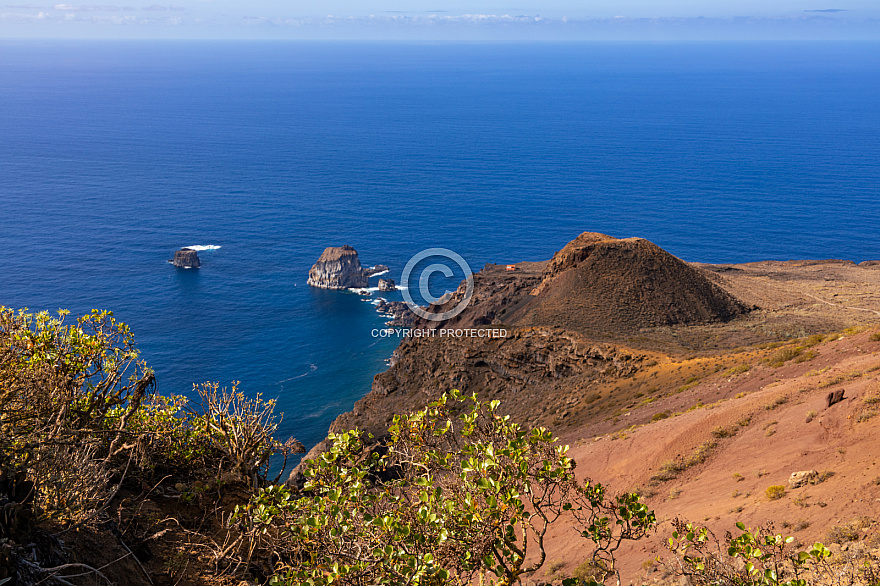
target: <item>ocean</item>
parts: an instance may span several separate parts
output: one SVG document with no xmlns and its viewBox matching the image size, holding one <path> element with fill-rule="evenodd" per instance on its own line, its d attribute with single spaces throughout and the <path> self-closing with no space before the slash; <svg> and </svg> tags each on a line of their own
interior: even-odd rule
<svg viewBox="0 0 880 586">
<path fill-rule="evenodd" d="M 461 255 L 475 271 L 487 263 L 546 259 L 584 230 L 646 238 L 687 261 L 726 262 L 804 258 L 880 259 L 880 43 L 428 44 L 249 42 L 65 42 L 0 40 L 0 305 L 41 310 L 106 308 L 131 326 L 145 361 L 156 370 L 159 392 L 190 394 L 194 382 L 239 380 L 245 392 L 276 399 L 285 416 L 281 435 L 293 435 L 310 447 L 323 438 L 330 422 L 369 390 L 372 377 L 383 370 L 397 340 L 372 336 L 385 322 L 364 296 L 307 287 L 307 272 L 326 246 L 352 244 L 364 265 L 386 264 L 397 281 L 408 258 L 428 247 L 446 247 Z M 200 246 L 201 269 L 176 269 L 166 262 L 180 246 Z M 455 288 L 459 273 L 431 287 Z"/>
</svg>

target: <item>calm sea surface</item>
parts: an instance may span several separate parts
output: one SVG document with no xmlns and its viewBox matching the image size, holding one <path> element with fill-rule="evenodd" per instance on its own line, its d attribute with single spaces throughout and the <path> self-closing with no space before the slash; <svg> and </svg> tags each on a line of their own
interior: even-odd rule
<svg viewBox="0 0 880 586">
<path fill-rule="evenodd" d="M 397 342 L 370 336 L 384 320 L 357 294 L 311 289 L 305 283 L 309 268 L 326 245 L 353 244 L 365 265 L 387 263 L 395 280 L 412 254 L 433 246 L 454 249 L 476 270 L 485 263 L 546 259 L 583 230 L 647 238 L 688 261 L 724 262 L 801 258 L 880 259 L 880 45 L 813 43 L 519 45 L 74 42 L 0 42 L 0 304 L 37 310 L 108 308 L 130 325 L 164 393 L 189 393 L 193 382 L 241 380 L 244 391 L 277 398 L 285 415 L 284 431 L 311 446 L 322 438 L 331 420 L 365 394 Z M 166 262 L 178 247 L 204 245 L 201 270 L 177 270 Z"/>
</svg>

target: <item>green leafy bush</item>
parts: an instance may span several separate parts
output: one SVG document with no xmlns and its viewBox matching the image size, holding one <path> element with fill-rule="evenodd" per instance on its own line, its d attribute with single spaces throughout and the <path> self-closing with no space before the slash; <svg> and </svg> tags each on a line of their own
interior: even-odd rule
<svg viewBox="0 0 880 586">
<path fill-rule="evenodd" d="M 186 397 L 175 395 L 170 396 L 150 395 L 130 420 L 127 430 L 128 434 L 137 438 L 137 456 L 141 466 L 176 475 L 209 470 L 212 475 L 218 471 L 230 474 L 236 479 L 250 483 L 255 487 L 266 484 L 270 459 L 274 454 L 281 454 L 286 459 L 290 454 L 304 452 L 304 446 L 292 438 L 283 443 L 274 438 L 282 418 L 274 414 L 275 400 L 264 401 L 260 395 L 253 398 L 245 397 L 234 381 L 231 390 L 212 382 L 194 386 L 194 392 L 200 401 L 194 407 Z"/>
<path fill-rule="evenodd" d="M 61 310 L 56 318 L 45 312 L 34 314 L 0 307 L 0 461 L 3 475 L 13 476 L 24 474 L 33 485 L 32 501 L 44 515 L 79 521 L 100 505 L 110 491 L 107 482 L 116 458 L 129 449 L 126 428 L 154 383 L 154 373 L 140 361 L 128 326 L 114 319 L 111 312 L 95 310 L 70 324 L 65 321 L 70 312 Z"/>
<path fill-rule="evenodd" d="M 550 526 L 560 520 L 575 527 L 594 546 L 589 562 L 603 571 L 599 581 L 616 575 L 613 553 L 624 540 L 639 539 L 655 524 L 654 514 L 631 492 L 609 498 L 602 484 L 578 482 L 573 473 L 575 463 L 566 455 L 567 451 L 545 428 L 527 429 L 496 413 L 498 401 L 482 402 L 454 391 L 414 414 L 395 417 L 386 442 L 370 442 L 356 431 L 332 434 L 332 448 L 306 465 L 304 493 L 295 496 L 289 488 L 274 486 L 260 491 L 247 506 L 237 508 L 233 519 L 244 537 L 241 546 L 252 558 L 273 559 L 273 584 L 435 584 L 467 583 L 485 575 L 494 576 L 497 584 L 512 584 L 545 565 L 544 538 Z"/>
<path fill-rule="evenodd" d="M 111 312 L 96 310 L 67 324 L 69 312 L 61 310 L 56 318 L 45 312 L 33 314 L 0 306 L 0 478 L 18 478 L 32 486 L 27 499 L 44 516 L 79 523 L 87 520 L 108 504 L 116 489 L 110 484 L 131 475 L 151 476 L 156 469 L 166 472 L 232 473 L 254 484 L 265 483 L 270 456 L 279 452 L 286 454 L 303 450 L 295 439 L 283 444 L 272 438 L 280 420 L 274 416 L 274 402 L 246 398 L 234 387 L 229 392 L 212 383 L 195 389 L 203 404 L 198 410 L 190 408 L 186 398 L 179 396 L 163 397 L 152 393 L 155 383 L 153 372 L 140 360 L 130 328 L 114 319 Z"/>
<path fill-rule="evenodd" d="M 697 586 L 825 586 L 829 584 L 875 586 L 878 582 L 878 567 L 876 558 L 860 549 L 835 555 L 821 542 L 799 551 L 794 548 L 794 538 L 776 534 L 770 525 L 756 529 L 747 529 L 743 523 L 737 523 L 738 535 L 728 532 L 723 540 L 719 540 L 710 530 L 675 519 L 674 524 L 675 530 L 667 544 L 674 557 L 666 566 L 671 574 L 686 577 L 687 583 Z"/>
</svg>

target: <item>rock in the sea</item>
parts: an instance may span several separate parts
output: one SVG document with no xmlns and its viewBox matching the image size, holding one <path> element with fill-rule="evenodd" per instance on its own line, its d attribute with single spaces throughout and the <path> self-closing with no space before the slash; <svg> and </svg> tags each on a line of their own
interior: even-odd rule
<svg viewBox="0 0 880 586">
<path fill-rule="evenodd" d="M 330 289 L 362 288 L 368 286 L 368 276 L 361 266 L 356 250 L 352 246 L 345 245 L 341 247 L 327 247 L 309 272 L 308 284 L 315 287 Z"/>
<path fill-rule="evenodd" d="M 405 302 L 397 301 L 388 302 L 384 300 L 380 300 L 376 306 L 377 311 L 383 315 L 392 317 L 392 320 L 386 322 L 386 326 L 390 327 L 411 328 L 415 322 L 416 316 Z"/>
<path fill-rule="evenodd" d="M 389 267 L 385 265 L 380 264 L 375 266 L 370 267 L 364 270 L 368 277 L 370 277 L 378 274 L 387 272 L 389 269 Z"/>
<path fill-rule="evenodd" d="M 395 281 L 392 279 L 379 279 L 378 283 L 378 287 L 379 291 L 393 291 L 397 290 Z"/>
<path fill-rule="evenodd" d="M 792 490 L 809 484 L 817 484 L 819 481 L 819 473 L 815 470 L 811 470 L 807 471 L 801 471 L 792 473 L 789 480 L 789 485 Z"/>
<path fill-rule="evenodd" d="M 174 257 L 172 262 L 175 267 L 188 268 L 200 268 L 200 260 L 195 250 L 187 248 L 183 248 L 175 252 Z"/>
</svg>

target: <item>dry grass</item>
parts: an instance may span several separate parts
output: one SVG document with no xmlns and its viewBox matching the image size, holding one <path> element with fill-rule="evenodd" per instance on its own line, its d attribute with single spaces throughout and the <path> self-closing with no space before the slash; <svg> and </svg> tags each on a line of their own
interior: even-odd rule
<svg viewBox="0 0 880 586">
<path fill-rule="evenodd" d="M 844 524 L 833 526 L 826 534 L 826 543 L 834 543 L 841 544 L 858 540 L 860 536 L 861 531 L 870 527 L 873 521 L 867 516 L 863 516 L 854 519 Z"/>
<path fill-rule="evenodd" d="M 794 499 L 793 503 L 799 507 L 806 508 L 810 506 L 807 500 L 811 497 L 804 493 Z"/>
<path fill-rule="evenodd" d="M 704 442 L 685 458 L 679 458 L 665 462 L 657 473 L 649 479 L 650 484 L 654 485 L 674 479 L 682 472 L 687 469 L 698 465 L 706 461 L 717 446 L 717 442 L 714 438 Z"/>
<path fill-rule="evenodd" d="M 780 348 L 766 359 L 767 364 L 772 367 L 777 368 L 782 366 L 787 362 L 794 359 L 799 356 L 800 356 L 803 351 L 803 347 L 797 346 L 798 347 L 790 346 L 788 347 Z"/>
<path fill-rule="evenodd" d="M 824 482 L 835 475 L 836 473 L 832 470 L 826 470 L 819 474 L 820 475 L 816 484 Z"/>
<path fill-rule="evenodd" d="M 873 409 L 868 409 L 861 412 L 858 416 L 856 421 L 859 423 L 865 422 L 878 415 L 878 411 Z"/>
<path fill-rule="evenodd" d="M 843 373 L 824 381 L 818 385 L 818 389 L 826 388 L 852 380 L 863 376 L 863 373 L 856 371 L 851 371 L 847 373 Z"/>
<path fill-rule="evenodd" d="M 818 352 L 814 350 L 808 350 L 800 355 L 794 359 L 794 363 L 801 363 L 809 361 L 818 356 Z"/>
<path fill-rule="evenodd" d="M 870 405 L 874 405 L 880 403 L 880 391 L 874 390 L 863 398 L 864 403 Z"/>
<path fill-rule="evenodd" d="M 826 366 L 827 367 L 825 367 L 821 369 L 811 370 L 807 372 L 804 376 L 807 377 L 813 377 L 818 376 L 818 375 L 828 371 L 831 368 Z"/>
<path fill-rule="evenodd" d="M 769 500 L 777 500 L 783 498 L 785 495 L 785 487 L 782 485 L 771 485 L 766 489 L 765 494 Z"/>
<path fill-rule="evenodd" d="M 793 531 L 796 532 L 803 530 L 809 527 L 810 526 L 810 522 L 804 519 L 800 519 L 792 528 Z"/>
<path fill-rule="evenodd" d="M 712 432 L 713 437 L 717 439 L 725 438 L 734 436 L 738 430 L 734 427 L 717 426 Z"/>
<path fill-rule="evenodd" d="M 784 396 L 780 396 L 775 399 L 771 404 L 765 405 L 764 410 L 773 410 L 782 405 L 788 402 L 788 398 Z"/>
<path fill-rule="evenodd" d="M 747 372 L 751 369 L 751 365 L 747 364 L 741 364 L 728 370 L 724 372 L 723 376 L 728 378 L 742 374 Z"/>
</svg>

